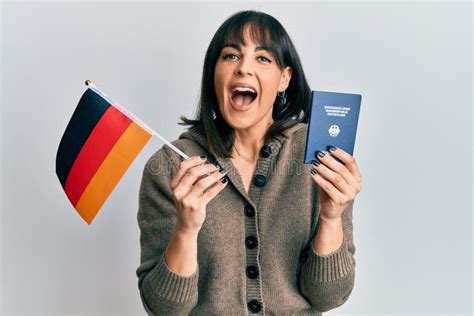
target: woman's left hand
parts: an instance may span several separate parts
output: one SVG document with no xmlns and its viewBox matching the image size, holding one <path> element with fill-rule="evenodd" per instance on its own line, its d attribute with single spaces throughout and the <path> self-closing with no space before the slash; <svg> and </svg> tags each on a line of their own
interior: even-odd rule
<svg viewBox="0 0 474 316">
<path fill-rule="evenodd" d="M 312 177 L 322 190 L 319 190 L 320 204 L 320 219 L 327 221 L 334 221 L 340 219 L 343 211 L 354 199 L 357 193 L 361 192 L 361 183 L 362 179 L 356 162 L 353 156 L 340 148 L 336 148 L 336 150 L 331 149 L 335 147 L 330 146 L 330 154 L 327 151 L 322 158 L 320 151 L 316 157 L 321 162 L 318 167 L 316 162 L 312 163 L 311 170 L 317 170 L 314 174 L 311 172 Z M 342 161 L 344 165 L 331 156 L 333 155 Z"/>
</svg>

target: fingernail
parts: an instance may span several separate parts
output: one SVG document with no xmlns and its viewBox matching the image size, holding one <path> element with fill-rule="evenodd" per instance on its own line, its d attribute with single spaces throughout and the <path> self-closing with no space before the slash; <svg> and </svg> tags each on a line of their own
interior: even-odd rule
<svg viewBox="0 0 474 316">
<path fill-rule="evenodd" d="M 221 181 L 222 184 L 226 184 L 227 183 L 227 179 L 225 178 L 224 177 Z"/>
<path fill-rule="evenodd" d="M 218 171 L 223 174 L 227 172 L 226 171 L 224 168 L 222 168 Z"/>
<path fill-rule="evenodd" d="M 205 156 L 201 156 L 199 157 L 203 160 L 207 160 L 207 157 Z"/>
<path fill-rule="evenodd" d="M 316 173 L 317 172 L 313 169 L 310 170 L 311 174 L 315 175 Z"/>
<path fill-rule="evenodd" d="M 325 155 L 325 153 L 321 151 L 318 151 L 317 155 L 320 157 L 324 157 Z"/>
<path fill-rule="evenodd" d="M 330 152 L 331 151 L 335 151 L 338 149 L 336 147 L 332 146 L 328 146 Z"/>
<path fill-rule="evenodd" d="M 320 162 L 317 160 L 316 160 L 313 162 L 312 163 L 315 167 L 319 167 L 320 166 Z"/>
</svg>

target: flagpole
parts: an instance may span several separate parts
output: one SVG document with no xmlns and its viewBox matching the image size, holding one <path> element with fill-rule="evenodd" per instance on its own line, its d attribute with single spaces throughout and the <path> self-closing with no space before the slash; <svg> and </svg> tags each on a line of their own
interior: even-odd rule
<svg viewBox="0 0 474 316">
<path fill-rule="evenodd" d="M 101 90 L 96 86 L 89 80 L 85 81 L 86 86 L 88 86 L 92 87 L 103 95 L 110 102 L 114 105 L 118 105 L 119 110 L 122 110 L 123 113 L 132 120 L 135 121 L 140 126 L 151 134 L 158 137 L 184 159 L 188 159 L 190 157 L 187 155 L 159 134 L 153 129 L 151 128 L 134 115 L 126 110 L 108 96 Z"/>
</svg>

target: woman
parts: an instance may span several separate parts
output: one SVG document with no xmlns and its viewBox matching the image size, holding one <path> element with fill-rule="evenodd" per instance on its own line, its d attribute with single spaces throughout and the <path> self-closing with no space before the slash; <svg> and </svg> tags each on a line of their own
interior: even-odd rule
<svg viewBox="0 0 474 316">
<path fill-rule="evenodd" d="M 138 222 L 141 232 L 141 263 L 137 270 L 141 298 L 147 313 L 157 315 L 238 315 L 253 314 L 286 315 L 319 315 L 344 303 L 352 292 L 355 274 L 354 245 L 352 235 L 352 208 L 355 195 L 360 191 L 361 177 L 354 158 L 341 149 L 320 154 L 312 167 L 303 163 L 308 116 L 310 89 L 306 81 L 298 55 L 287 33 L 278 21 L 266 14 L 254 11 L 243 11 L 235 14 L 223 23 L 212 39 L 205 57 L 199 111 L 196 120 L 182 118 L 184 123 L 192 126 L 172 143 L 191 157 L 183 161 L 167 144 L 149 159 L 144 171 L 139 198 Z M 344 164 L 337 162 L 331 155 L 338 157 Z"/>
</svg>

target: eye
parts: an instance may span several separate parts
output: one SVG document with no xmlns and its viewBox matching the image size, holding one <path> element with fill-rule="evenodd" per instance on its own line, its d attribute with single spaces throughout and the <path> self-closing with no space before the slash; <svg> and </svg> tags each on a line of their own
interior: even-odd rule
<svg viewBox="0 0 474 316">
<path fill-rule="evenodd" d="M 236 57 L 238 57 L 234 54 L 228 54 L 224 55 L 223 59 L 226 60 L 230 60 L 228 59 L 232 60 L 234 59 L 229 57 L 233 57 L 231 56 Z"/>
<path fill-rule="evenodd" d="M 259 56 L 258 58 L 263 61 L 266 62 L 271 63 L 271 62 L 267 57 L 263 56 Z"/>
</svg>

